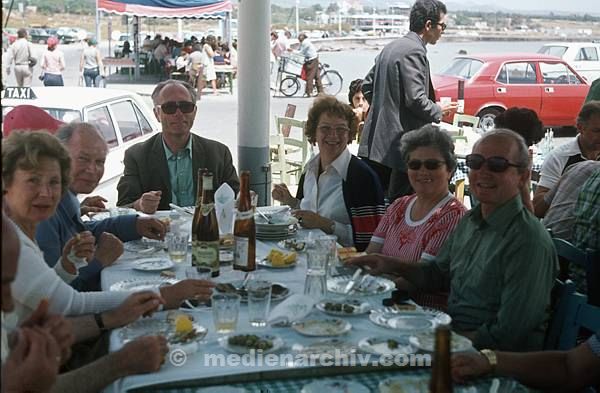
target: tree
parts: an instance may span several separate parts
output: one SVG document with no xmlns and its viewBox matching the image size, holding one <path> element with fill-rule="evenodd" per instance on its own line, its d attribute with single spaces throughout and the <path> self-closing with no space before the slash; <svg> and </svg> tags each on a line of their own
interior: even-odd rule
<svg viewBox="0 0 600 393">
<path fill-rule="evenodd" d="M 336 3 L 330 3 L 326 11 L 329 14 L 334 14 L 338 12 L 339 10 L 339 5 Z"/>
</svg>

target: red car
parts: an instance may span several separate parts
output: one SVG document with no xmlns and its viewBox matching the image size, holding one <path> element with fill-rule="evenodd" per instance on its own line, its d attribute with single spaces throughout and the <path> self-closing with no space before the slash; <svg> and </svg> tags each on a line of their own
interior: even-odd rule
<svg viewBox="0 0 600 393">
<path fill-rule="evenodd" d="M 509 107 L 526 107 L 535 110 L 545 127 L 574 126 L 576 117 L 589 89 L 589 84 L 565 62 L 557 57 L 531 53 L 516 53 L 514 54 L 493 54 L 467 55 L 456 57 L 443 71 L 432 78 L 438 101 L 442 97 L 450 97 L 453 102 L 457 100 L 459 79 L 465 80 L 464 94 L 465 114 L 474 115 L 480 118 L 480 128 L 487 132 L 494 127 L 494 118 Z M 452 114 L 443 120 L 452 123 Z"/>
</svg>

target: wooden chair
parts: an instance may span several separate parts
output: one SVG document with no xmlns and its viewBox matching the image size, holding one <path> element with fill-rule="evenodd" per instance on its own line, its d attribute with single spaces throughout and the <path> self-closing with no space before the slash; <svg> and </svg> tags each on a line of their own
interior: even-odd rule
<svg viewBox="0 0 600 393">
<path fill-rule="evenodd" d="M 309 145 L 306 136 L 304 135 L 305 121 L 303 121 L 287 117 L 276 117 L 275 120 L 277 131 L 277 135 L 270 135 L 270 148 L 272 167 L 272 174 L 278 174 L 282 183 L 290 184 L 290 175 L 294 175 L 296 183 L 299 178 L 309 154 Z M 294 139 L 291 132 L 292 128 L 299 128 L 302 135 Z"/>
</svg>

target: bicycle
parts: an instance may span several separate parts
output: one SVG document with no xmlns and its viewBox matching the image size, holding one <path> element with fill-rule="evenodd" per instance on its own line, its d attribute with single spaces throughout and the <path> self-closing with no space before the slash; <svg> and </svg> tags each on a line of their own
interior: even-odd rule
<svg viewBox="0 0 600 393">
<path fill-rule="evenodd" d="M 305 60 L 297 55 L 291 55 L 289 56 L 281 57 L 278 70 L 279 91 L 286 97 L 291 97 L 298 93 L 301 87 L 301 74 L 302 66 Z M 319 62 L 319 71 L 323 88 L 323 92 L 329 95 L 336 95 L 340 93 L 343 83 L 343 79 L 338 71 L 329 69 L 331 65 Z"/>
</svg>

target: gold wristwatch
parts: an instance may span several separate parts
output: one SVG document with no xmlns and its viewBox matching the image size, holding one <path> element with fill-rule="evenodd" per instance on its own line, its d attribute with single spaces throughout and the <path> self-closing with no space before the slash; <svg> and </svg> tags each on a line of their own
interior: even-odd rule
<svg viewBox="0 0 600 393">
<path fill-rule="evenodd" d="M 497 363 L 497 358 L 496 353 L 492 350 L 488 349 L 484 349 L 479 352 L 488 360 L 488 361 L 491 367 L 491 372 L 494 373 L 496 369 Z"/>
</svg>

